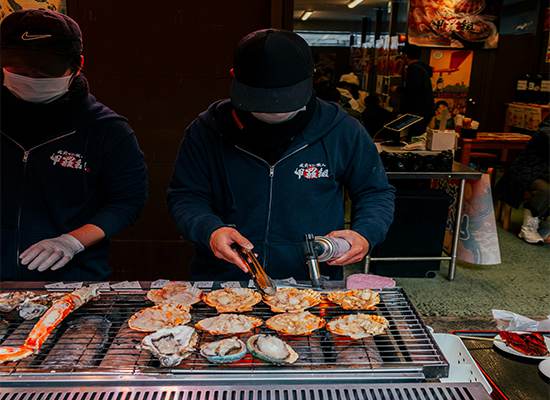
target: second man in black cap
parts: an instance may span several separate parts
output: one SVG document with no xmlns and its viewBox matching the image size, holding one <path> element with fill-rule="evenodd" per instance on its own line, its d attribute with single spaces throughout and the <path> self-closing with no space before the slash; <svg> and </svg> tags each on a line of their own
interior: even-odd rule
<svg viewBox="0 0 550 400">
<path fill-rule="evenodd" d="M 170 210 L 182 235 L 195 243 L 197 253 L 192 266 L 192 277 L 196 280 L 244 280 L 246 268 L 231 246 L 235 244 L 254 249 L 271 277 L 305 279 L 307 275 L 303 251 L 304 233 L 345 238 L 352 246 L 346 254 L 322 267 L 322 273 L 333 278 L 341 278 L 342 270 L 333 266 L 355 263 L 363 259 L 370 249 L 383 240 L 393 218 L 394 190 L 388 183 L 386 175 L 375 147 L 364 128 L 335 104 L 318 100 L 313 92 L 313 62 L 309 45 L 298 35 L 291 32 L 269 29 L 251 33 L 241 40 L 235 53 L 231 99 L 215 102 L 187 128 L 178 156 L 168 195 Z M 343 188 L 349 192 L 353 204 L 351 230 L 344 230 Z"/>
</svg>

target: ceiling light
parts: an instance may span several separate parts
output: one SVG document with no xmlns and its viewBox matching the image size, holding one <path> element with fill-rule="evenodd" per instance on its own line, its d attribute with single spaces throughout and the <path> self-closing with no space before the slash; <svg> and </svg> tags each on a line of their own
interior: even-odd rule
<svg viewBox="0 0 550 400">
<path fill-rule="evenodd" d="M 303 21 L 305 21 L 310 18 L 314 11 L 309 11 L 310 10 L 306 11 L 303 11 L 305 12 L 301 15 L 300 19 Z"/>
<path fill-rule="evenodd" d="M 365 0 L 353 0 L 347 4 L 347 7 L 350 8 L 350 9 L 355 7 L 363 2 Z"/>
</svg>

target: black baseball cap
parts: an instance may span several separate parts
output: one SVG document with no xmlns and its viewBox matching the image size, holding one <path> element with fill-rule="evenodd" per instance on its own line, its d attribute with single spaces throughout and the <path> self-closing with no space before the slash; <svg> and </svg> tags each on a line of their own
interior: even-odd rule
<svg viewBox="0 0 550 400">
<path fill-rule="evenodd" d="M 5 17 L 0 24 L 0 42 L 2 66 L 18 63 L 28 64 L 45 71 L 54 71 L 58 69 L 63 69 L 62 73 L 69 67 L 78 66 L 83 49 L 82 34 L 77 23 L 68 16 L 54 11 L 41 9 L 26 9 L 14 12 Z"/>
<path fill-rule="evenodd" d="M 253 32 L 244 37 L 239 43 L 235 52 L 233 70 L 233 80 L 231 88 L 231 102 L 237 109 L 252 112 L 279 113 L 298 110 L 307 104 L 313 94 L 313 76 L 314 64 L 310 48 L 304 39 L 295 33 L 288 31 L 272 29 L 266 29 Z"/>
</svg>

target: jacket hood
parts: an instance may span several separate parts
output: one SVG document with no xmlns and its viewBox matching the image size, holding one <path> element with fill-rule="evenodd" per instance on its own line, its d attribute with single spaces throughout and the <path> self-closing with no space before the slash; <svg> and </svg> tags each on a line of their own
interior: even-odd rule
<svg viewBox="0 0 550 400">
<path fill-rule="evenodd" d="M 304 142 L 310 144 L 319 140 L 330 132 L 346 118 L 347 114 L 336 103 L 328 102 L 317 98 L 318 103 L 313 117 L 302 133 L 302 138 Z M 204 112 L 199 115 L 198 122 L 217 134 L 223 137 L 225 132 L 229 129 L 234 129 L 235 123 L 231 115 L 232 106 L 229 99 L 225 99 L 214 103 Z"/>
</svg>

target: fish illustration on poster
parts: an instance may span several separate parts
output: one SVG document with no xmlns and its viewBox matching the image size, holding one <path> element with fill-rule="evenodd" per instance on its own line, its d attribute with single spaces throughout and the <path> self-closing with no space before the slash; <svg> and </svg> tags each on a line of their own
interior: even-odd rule
<svg viewBox="0 0 550 400">
<path fill-rule="evenodd" d="M 491 49 L 497 47 L 499 35 L 498 27 L 501 4 L 499 0 L 410 0 L 408 23 L 408 37 L 409 43 L 419 46 L 476 49 Z"/>
<path fill-rule="evenodd" d="M 58 12 L 66 14 L 66 0 L 0 0 L 0 21 L 12 12 L 24 9 L 47 9 Z"/>
</svg>

